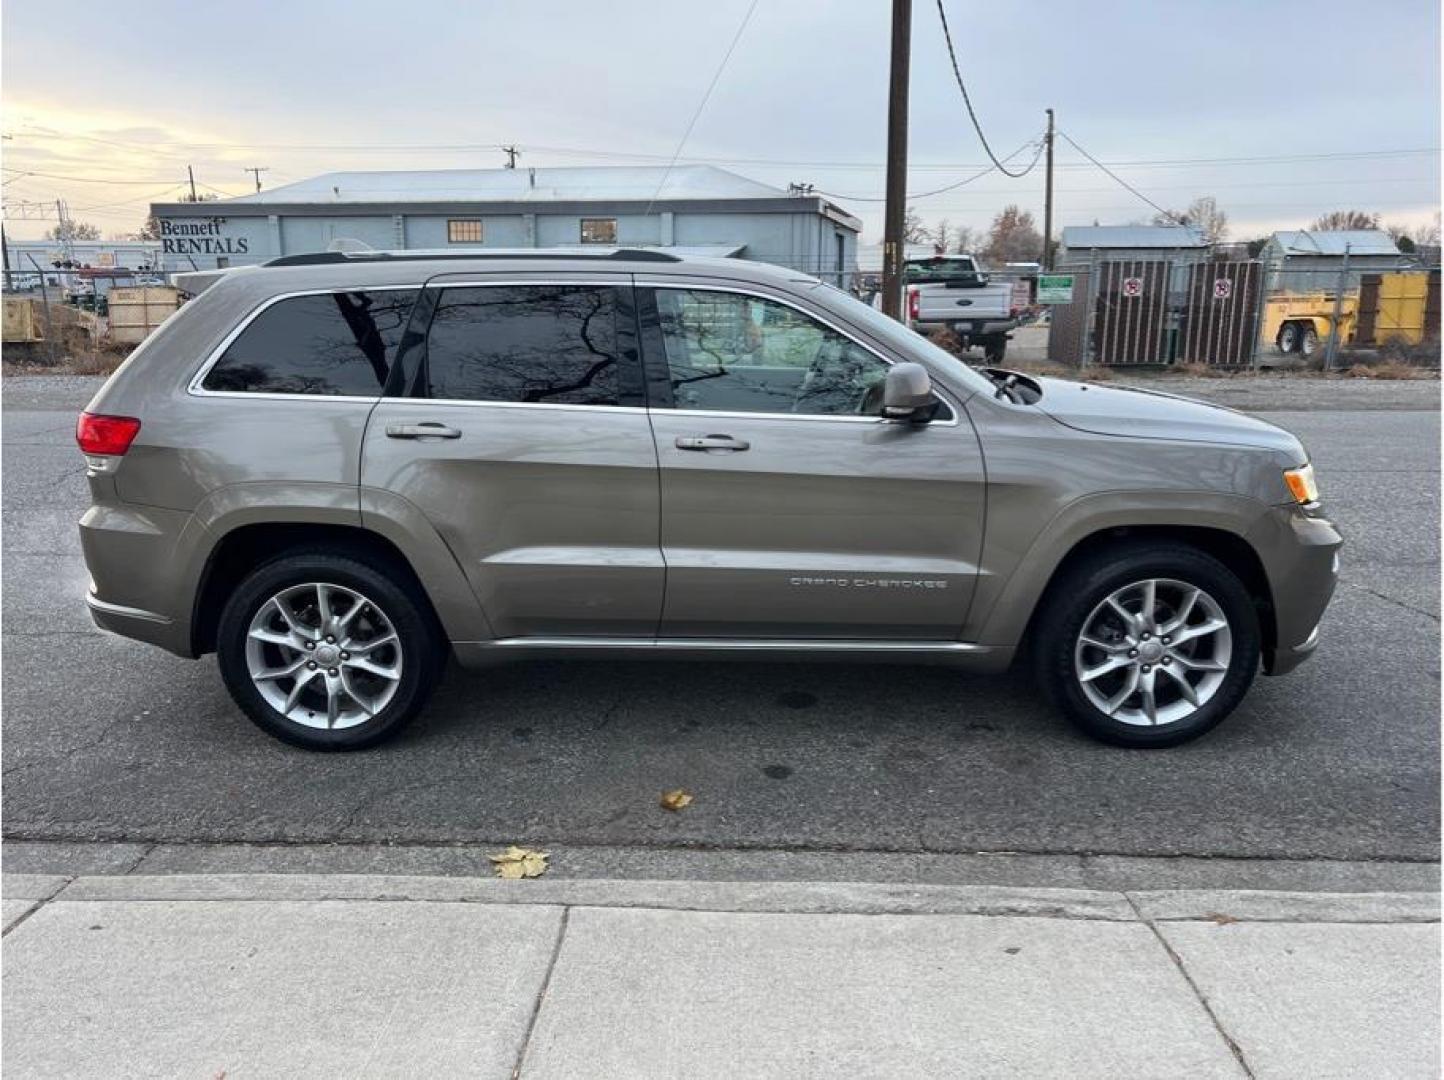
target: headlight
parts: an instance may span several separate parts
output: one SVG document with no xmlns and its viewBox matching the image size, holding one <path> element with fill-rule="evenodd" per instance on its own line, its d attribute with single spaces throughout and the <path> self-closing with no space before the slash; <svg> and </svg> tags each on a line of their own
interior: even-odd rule
<svg viewBox="0 0 1444 1080">
<path fill-rule="evenodd" d="M 1284 478 L 1291 492 L 1299 504 L 1309 504 L 1318 502 L 1318 490 L 1313 468 L 1311 464 L 1306 464 L 1302 466 L 1284 471 Z"/>
</svg>

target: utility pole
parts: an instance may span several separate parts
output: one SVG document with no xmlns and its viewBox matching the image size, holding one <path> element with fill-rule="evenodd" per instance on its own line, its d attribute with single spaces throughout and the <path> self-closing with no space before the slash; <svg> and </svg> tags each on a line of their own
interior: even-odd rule
<svg viewBox="0 0 1444 1080">
<path fill-rule="evenodd" d="M 259 193 L 262 189 L 260 174 L 265 171 L 269 171 L 269 167 L 248 167 L 242 170 L 254 174 L 255 180 L 255 190 Z"/>
<path fill-rule="evenodd" d="M 513 145 L 501 147 L 502 152 L 507 155 L 508 161 L 505 168 L 510 169 L 515 169 L 517 156 L 520 156 L 520 151 Z"/>
<path fill-rule="evenodd" d="M 188 165 L 187 168 L 190 190 L 190 200 L 193 204 L 198 201 L 192 165 Z"/>
<path fill-rule="evenodd" d="M 1045 182 L 1045 210 L 1043 264 L 1044 270 L 1051 270 L 1053 266 L 1052 226 L 1054 209 L 1053 200 L 1053 188 L 1054 170 L 1053 159 L 1054 137 L 1054 110 L 1049 107 L 1046 111 L 1047 117 L 1047 126 L 1045 138 L 1046 165 Z"/>
<path fill-rule="evenodd" d="M 911 0 L 893 0 L 890 71 L 882 289 L 882 312 L 893 319 L 905 321 L 902 303 L 908 143 L 908 108 L 911 20 Z"/>
<path fill-rule="evenodd" d="M 1343 299 L 1348 283 L 1348 279 L 1351 244 L 1346 244 L 1336 286 L 1329 338 L 1327 342 L 1324 363 L 1325 370 L 1332 370 L 1335 364 L 1340 343 Z"/>
<path fill-rule="evenodd" d="M 63 199 L 56 199 L 57 221 L 56 236 L 61 245 L 65 262 L 74 262 L 73 234 Z"/>
</svg>

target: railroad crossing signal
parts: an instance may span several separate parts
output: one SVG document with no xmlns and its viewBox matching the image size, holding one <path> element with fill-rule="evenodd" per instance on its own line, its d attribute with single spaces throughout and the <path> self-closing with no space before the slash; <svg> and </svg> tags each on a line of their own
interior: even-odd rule
<svg viewBox="0 0 1444 1080">
<path fill-rule="evenodd" d="M 1122 295 L 1127 298 L 1138 298 L 1142 296 L 1144 283 L 1142 277 L 1129 277 L 1122 280 Z"/>
<path fill-rule="evenodd" d="M 1228 278 L 1219 278 L 1214 281 L 1213 290 L 1214 298 L 1218 300 L 1226 300 L 1230 298 L 1232 289 L 1232 281 Z"/>
</svg>

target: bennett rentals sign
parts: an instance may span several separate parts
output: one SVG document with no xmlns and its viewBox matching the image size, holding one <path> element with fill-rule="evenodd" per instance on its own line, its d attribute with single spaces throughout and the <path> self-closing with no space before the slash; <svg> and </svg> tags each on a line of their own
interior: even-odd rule
<svg viewBox="0 0 1444 1080">
<path fill-rule="evenodd" d="M 226 220 L 223 216 L 194 219 L 159 218 L 162 253 L 183 255 L 188 254 L 217 255 L 248 254 L 249 240 L 244 237 L 230 237 L 222 235 L 222 227 Z"/>
</svg>

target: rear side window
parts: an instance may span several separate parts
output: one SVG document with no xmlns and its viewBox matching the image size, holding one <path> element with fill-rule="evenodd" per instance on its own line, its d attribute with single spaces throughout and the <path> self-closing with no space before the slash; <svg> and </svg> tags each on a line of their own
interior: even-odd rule
<svg viewBox="0 0 1444 1080">
<path fill-rule="evenodd" d="M 381 394 L 397 344 L 401 338 L 416 294 L 415 289 L 297 296 L 272 303 L 249 323 L 210 370 L 201 384 L 206 390 L 320 395 L 375 396 Z"/>
<path fill-rule="evenodd" d="M 433 398 L 522 403 L 617 405 L 619 384 L 616 333 L 616 301 L 612 287 L 565 284 L 444 288 L 430 327 L 419 393 Z"/>
</svg>

